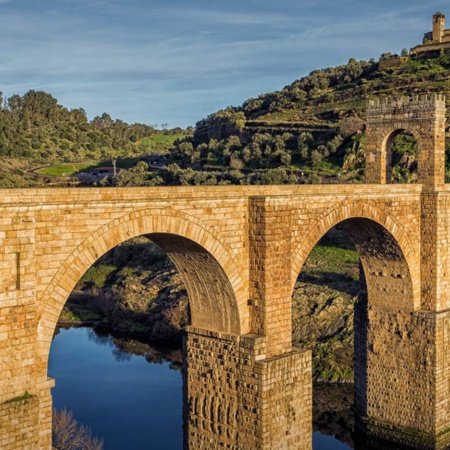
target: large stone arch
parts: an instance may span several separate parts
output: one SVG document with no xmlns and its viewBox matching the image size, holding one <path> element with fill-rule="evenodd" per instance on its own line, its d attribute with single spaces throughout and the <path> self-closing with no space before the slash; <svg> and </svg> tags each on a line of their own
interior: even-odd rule
<svg viewBox="0 0 450 450">
<path fill-rule="evenodd" d="M 392 299 L 386 289 L 390 289 L 394 292 L 401 295 L 401 301 L 398 305 L 399 309 L 419 310 L 421 306 L 420 298 L 420 271 L 414 251 L 419 249 L 414 249 L 411 244 L 403 225 L 385 210 L 378 207 L 374 202 L 345 200 L 323 212 L 315 221 L 309 232 L 301 239 L 293 253 L 294 257 L 292 273 L 292 290 L 303 265 L 314 246 L 330 229 L 339 224 L 343 226 L 354 242 L 361 260 L 366 280 L 369 298 L 378 297 L 379 302 L 382 296 L 388 299 Z M 382 291 L 383 295 L 378 295 Z"/>
<path fill-rule="evenodd" d="M 430 367 L 422 362 L 427 353 L 428 331 L 421 311 L 420 282 L 420 235 L 410 235 L 395 216 L 379 205 L 369 200 L 352 201 L 348 199 L 324 211 L 316 220 L 310 230 L 297 245 L 297 255 L 294 265 L 293 284 L 304 261 L 320 238 L 335 225 L 341 225 L 354 242 L 359 255 L 366 283 L 367 295 L 361 293 L 354 309 L 354 393 L 357 427 L 379 436 L 392 438 L 398 432 L 399 437 L 412 427 L 415 419 L 411 413 L 417 405 L 416 392 L 429 392 Z M 432 422 L 427 415 L 425 427 L 429 427 Z M 383 435 L 382 429 L 389 429 L 389 434 Z"/>
<path fill-rule="evenodd" d="M 102 226 L 88 237 L 69 255 L 51 281 L 42 296 L 38 313 L 38 338 L 41 344 L 42 357 L 48 355 L 54 330 L 59 316 L 66 301 L 76 284 L 87 269 L 93 265 L 98 258 L 114 247 L 133 237 L 145 235 L 163 248 L 179 269 L 187 288 L 190 301 L 193 326 L 214 331 L 238 335 L 248 331 L 248 311 L 246 286 L 242 279 L 239 266 L 229 245 L 221 241 L 218 235 L 213 229 L 194 217 L 169 208 L 161 209 L 146 209 L 127 214 Z"/>
</svg>

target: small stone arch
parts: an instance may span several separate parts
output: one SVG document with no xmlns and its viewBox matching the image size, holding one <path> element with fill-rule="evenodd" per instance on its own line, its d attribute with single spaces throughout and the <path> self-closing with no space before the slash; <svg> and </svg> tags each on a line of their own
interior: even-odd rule
<svg viewBox="0 0 450 450">
<path fill-rule="evenodd" d="M 395 292 L 400 299 L 396 306 L 400 309 L 413 311 L 420 309 L 420 270 L 415 261 L 414 250 L 401 223 L 371 201 L 355 201 L 345 200 L 323 212 L 316 220 L 314 225 L 295 248 L 292 275 L 292 290 L 303 265 L 313 248 L 322 237 L 334 226 L 341 224 L 354 242 L 359 254 L 363 267 L 367 285 L 369 299 L 376 300 L 378 304 L 392 299 L 387 290 Z"/>
<path fill-rule="evenodd" d="M 163 248 L 181 272 L 190 299 L 192 322 L 193 326 L 213 331 L 238 335 L 248 331 L 248 318 L 247 293 L 237 262 L 229 245 L 221 241 L 216 232 L 210 227 L 194 217 L 169 208 L 141 210 L 127 214 L 104 225 L 89 236 L 69 255 L 51 281 L 43 294 L 38 314 L 38 338 L 41 343 L 42 354 L 45 359 L 48 354 L 54 330 L 63 306 L 76 284 L 87 269 L 93 265 L 97 259 L 109 250 L 133 237 L 144 235 Z"/>
<path fill-rule="evenodd" d="M 418 153 L 417 158 L 418 168 L 417 172 L 418 182 L 428 188 L 435 188 L 444 184 L 445 154 L 445 129 L 446 117 L 445 96 L 436 94 L 419 96 L 368 100 L 366 107 L 366 166 L 365 175 L 366 183 L 379 184 L 385 184 L 390 182 L 390 175 L 387 158 L 387 149 L 389 141 L 396 130 L 403 130 L 411 132 L 414 136 L 418 144 Z"/>
<path fill-rule="evenodd" d="M 391 183 L 392 173 L 393 168 L 392 163 L 392 144 L 396 137 L 402 132 L 408 132 L 413 135 L 417 143 L 417 159 L 420 160 L 420 156 L 423 152 L 423 141 L 417 126 L 407 123 L 400 129 L 400 125 L 387 127 L 384 131 L 380 131 L 380 135 L 385 137 L 381 145 L 381 149 L 382 157 L 384 160 L 386 183 Z"/>
</svg>

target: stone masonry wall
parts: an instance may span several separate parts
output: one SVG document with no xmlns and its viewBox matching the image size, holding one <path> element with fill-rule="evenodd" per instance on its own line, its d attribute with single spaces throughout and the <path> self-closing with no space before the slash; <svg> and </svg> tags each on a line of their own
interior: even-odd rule
<svg viewBox="0 0 450 450">
<path fill-rule="evenodd" d="M 0 404 L 0 448 L 3 450 L 34 450 L 39 448 L 40 433 L 39 408 L 39 397 L 35 396 L 26 399 L 16 400 Z"/>
<path fill-rule="evenodd" d="M 292 247 L 292 236 L 291 232 L 292 212 L 290 204 L 273 197 L 250 197 L 249 202 L 249 221 L 250 265 L 249 302 L 251 319 L 250 326 L 251 332 L 269 337 L 267 344 L 267 356 L 270 356 L 290 351 L 292 343 L 291 319 L 292 313 L 291 299 Z"/>
<path fill-rule="evenodd" d="M 406 312 L 360 306 L 356 309 L 355 320 L 355 404 L 360 426 L 370 434 L 409 445 L 414 448 L 427 449 L 435 448 L 436 434 L 436 408 L 438 403 L 436 397 L 436 367 L 437 349 L 441 346 L 436 341 L 437 336 L 436 313 L 418 312 Z"/>
<path fill-rule="evenodd" d="M 422 293 L 422 308 L 429 310 L 442 311 L 450 308 L 450 272 L 448 269 L 450 262 L 450 222 L 449 218 L 450 204 L 450 192 L 436 192 L 422 195 L 421 208 L 421 226 L 422 234 L 421 241 Z"/>
<path fill-rule="evenodd" d="M 445 134 L 445 97 L 437 94 L 426 96 L 405 97 L 393 99 L 387 98 L 382 100 L 378 99 L 369 101 L 366 110 L 367 121 L 366 126 L 366 183 L 390 184 L 391 164 L 390 145 L 397 132 L 404 130 L 411 132 L 415 137 L 418 143 L 418 182 L 427 190 L 443 186 L 444 182 Z"/>
<path fill-rule="evenodd" d="M 196 428 L 209 430 L 204 441 L 197 432 L 197 440 L 208 449 L 216 432 L 223 436 L 224 448 L 239 448 L 239 438 L 249 443 L 256 435 L 261 449 L 297 442 L 299 448 L 310 448 L 310 428 L 307 408 L 310 385 L 307 355 L 291 353 L 291 295 L 293 286 L 303 263 L 318 240 L 333 226 L 344 221 L 360 218 L 373 222 L 390 234 L 404 258 L 400 272 L 397 265 L 379 271 L 374 285 L 381 297 L 384 285 L 395 275 L 410 279 L 403 305 L 407 315 L 422 308 L 421 287 L 421 214 L 422 186 L 338 185 L 296 186 L 248 186 L 163 188 L 0 190 L 0 404 L 27 391 L 39 397 L 40 443 L 37 448 L 48 450 L 50 444 L 51 404 L 47 367 L 52 335 L 61 310 L 76 283 L 87 269 L 108 250 L 134 236 L 153 235 L 174 257 L 190 279 L 200 319 L 192 324 L 209 331 L 198 331 L 199 347 L 186 362 L 194 365 L 188 376 L 188 397 L 195 413 L 189 427 L 191 440 L 195 438 Z M 232 431 L 223 420 L 219 430 L 212 427 L 211 416 L 236 417 L 236 413 L 254 431 L 251 436 L 244 430 L 236 436 L 238 444 L 231 444 Z M 431 260 L 445 262 L 448 232 L 444 215 L 435 230 L 441 230 L 440 256 Z M 398 277 L 389 292 L 397 292 L 402 278 Z M 3 421 L 4 428 L 14 430 L 15 422 L 12 417 L 10 425 Z M 290 432 L 294 416 L 299 435 Z M 441 196 L 441 211 L 447 209 L 444 192 Z M 439 277 L 447 272 L 442 266 Z"/>
<path fill-rule="evenodd" d="M 184 346 L 184 448 L 191 450 L 231 449 L 236 450 L 311 450 L 312 393 L 311 388 L 311 357 L 309 352 L 293 352 L 270 359 L 264 358 L 265 340 L 262 336 L 249 335 L 238 337 L 189 328 Z"/>
<path fill-rule="evenodd" d="M 435 367 L 436 387 L 436 427 L 437 443 L 440 448 L 450 448 L 450 356 L 449 352 L 450 344 L 450 311 L 447 310 L 435 315 L 436 327 L 436 363 Z"/>
</svg>

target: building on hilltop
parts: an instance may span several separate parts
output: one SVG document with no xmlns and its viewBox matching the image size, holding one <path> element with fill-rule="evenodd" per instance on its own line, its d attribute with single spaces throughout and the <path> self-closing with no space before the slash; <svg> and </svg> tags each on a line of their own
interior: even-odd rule
<svg viewBox="0 0 450 450">
<path fill-rule="evenodd" d="M 439 56 L 446 49 L 450 49 L 450 30 L 445 30 L 445 15 L 439 12 L 433 16 L 432 23 L 432 31 L 425 33 L 422 44 L 415 47 L 410 50 L 410 54 L 414 56 L 423 58 Z"/>
</svg>

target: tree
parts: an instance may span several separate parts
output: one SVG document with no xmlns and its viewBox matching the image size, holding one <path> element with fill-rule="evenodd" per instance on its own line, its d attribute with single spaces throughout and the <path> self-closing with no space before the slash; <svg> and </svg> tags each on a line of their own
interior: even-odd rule
<svg viewBox="0 0 450 450">
<path fill-rule="evenodd" d="M 319 150 L 315 149 L 311 152 L 311 163 L 313 167 L 317 167 L 321 164 L 323 156 L 322 155 Z"/>
<path fill-rule="evenodd" d="M 154 184 L 149 181 L 149 167 L 147 163 L 143 161 L 139 161 L 136 166 L 133 167 L 128 170 L 125 170 L 119 173 L 113 180 L 113 184 L 116 186 L 142 186 Z"/>
<path fill-rule="evenodd" d="M 57 450 L 103 450 L 103 440 L 92 436 L 90 429 L 74 419 L 72 412 L 65 409 L 61 410 L 53 409 L 52 426 L 52 445 Z"/>
</svg>

